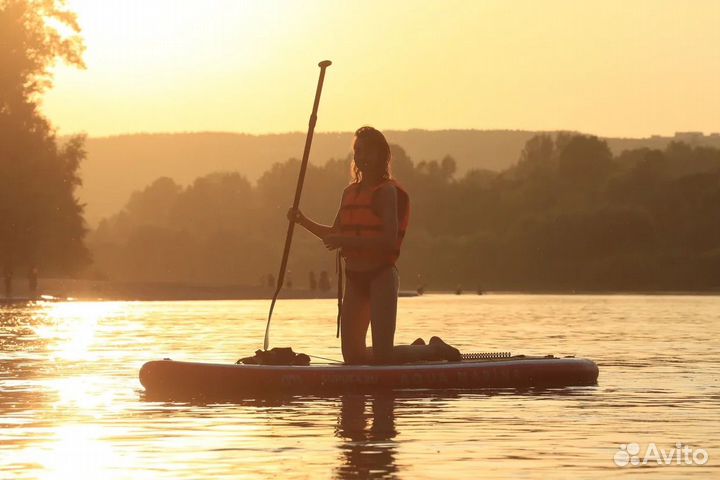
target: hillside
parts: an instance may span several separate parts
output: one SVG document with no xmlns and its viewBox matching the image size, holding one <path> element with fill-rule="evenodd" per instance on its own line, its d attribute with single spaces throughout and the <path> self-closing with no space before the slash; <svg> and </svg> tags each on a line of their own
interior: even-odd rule
<svg viewBox="0 0 720 480">
<path fill-rule="evenodd" d="M 114 214 L 125 204 L 133 191 L 143 188 L 158 177 L 167 176 L 182 184 L 190 183 L 197 177 L 216 171 L 238 171 L 253 182 L 274 163 L 301 156 L 305 138 L 304 132 L 258 135 L 203 132 L 204 133 L 137 134 L 108 137 L 88 138 L 86 144 L 88 156 L 81 168 L 83 183 L 79 198 L 86 204 L 86 219 L 93 228 L 101 218 Z M 457 174 L 462 175 L 469 169 L 501 170 L 514 163 L 526 141 L 538 132 L 501 130 L 491 131 L 465 130 L 444 130 L 438 131 L 411 130 L 386 132 L 389 141 L 402 146 L 414 162 L 437 159 L 450 155 L 455 158 L 458 167 Z M 337 133 L 315 133 L 311 157 L 311 163 L 322 164 L 331 158 L 345 158 L 349 153 L 352 136 L 350 132 Z M 646 147 L 663 149 L 674 137 L 655 137 L 643 139 L 607 138 L 609 145 L 615 154 L 627 149 Z M 720 134 L 708 136 L 687 135 L 675 138 L 694 144 L 704 144 L 720 147 Z"/>
</svg>

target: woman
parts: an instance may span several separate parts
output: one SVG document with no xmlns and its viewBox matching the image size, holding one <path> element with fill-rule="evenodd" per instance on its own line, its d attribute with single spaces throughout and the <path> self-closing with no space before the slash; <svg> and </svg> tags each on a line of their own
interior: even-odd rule
<svg viewBox="0 0 720 480">
<path fill-rule="evenodd" d="M 377 363 L 381 364 L 398 363 L 421 360 L 460 360 L 460 352 L 434 336 L 427 346 L 420 338 L 411 345 L 394 346 L 399 280 L 396 264 L 409 218 L 409 196 L 401 186 L 390 177 L 391 152 L 387 141 L 381 132 L 366 125 L 355 132 L 353 147 L 352 183 L 344 190 L 340 207 L 332 226 L 322 225 L 311 220 L 298 211 L 289 210 L 288 219 L 296 222 L 321 239 L 329 250 L 340 249 L 340 254 L 344 258 L 347 281 L 343 297 L 341 321 L 341 340 L 343 356 L 347 364 Z M 373 347 L 366 349 L 367 326 L 371 326 Z"/>
</svg>

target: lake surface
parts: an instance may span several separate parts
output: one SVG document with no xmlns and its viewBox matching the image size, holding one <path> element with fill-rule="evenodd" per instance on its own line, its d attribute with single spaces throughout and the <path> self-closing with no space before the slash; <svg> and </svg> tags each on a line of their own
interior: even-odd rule
<svg viewBox="0 0 720 480">
<path fill-rule="evenodd" d="M 0 308 L 0 479 L 82 479 L 395 478 L 606 478 L 610 476 L 653 478 L 720 478 L 720 298 L 707 296 L 630 296 L 430 295 L 400 299 L 397 344 L 437 334 L 466 352 L 509 351 L 513 353 L 575 355 L 595 360 L 601 369 L 598 386 L 523 392 L 511 390 L 444 392 L 401 392 L 367 395 L 241 399 L 228 403 L 153 401 L 145 396 L 136 374 L 145 361 L 164 358 L 212 362 L 232 362 L 261 348 L 269 301 L 66 303 Z M 332 359 L 342 358 L 335 335 L 335 302 L 331 300 L 279 300 L 273 319 L 271 346 L 292 346 L 294 350 Z M 651 443 L 669 455 L 677 443 L 708 453 L 704 465 L 659 464 L 616 466 L 613 460 L 637 443 L 641 461 Z"/>
</svg>

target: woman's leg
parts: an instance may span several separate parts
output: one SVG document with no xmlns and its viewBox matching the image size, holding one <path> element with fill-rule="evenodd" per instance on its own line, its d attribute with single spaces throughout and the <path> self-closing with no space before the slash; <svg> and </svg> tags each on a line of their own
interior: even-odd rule
<svg viewBox="0 0 720 480">
<path fill-rule="evenodd" d="M 398 273 L 396 267 L 390 267 L 379 272 L 372 281 L 370 285 L 370 316 L 372 328 L 373 363 L 389 364 L 395 362 L 393 346 L 396 322 L 399 281 Z"/>
<path fill-rule="evenodd" d="M 366 338 L 368 327 L 370 323 L 370 310 L 369 291 L 356 282 L 348 279 L 345 288 L 342 305 L 341 326 L 341 345 L 344 361 L 348 364 L 362 364 L 368 362 L 366 351 Z"/>
<path fill-rule="evenodd" d="M 373 346 L 367 349 L 366 358 L 374 363 L 385 364 L 397 364 L 421 361 L 433 361 L 444 360 L 459 361 L 461 357 L 460 352 L 437 337 L 432 337 L 429 344 L 398 345 L 394 347 L 394 336 L 396 327 L 397 303 L 399 284 L 399 278 L 397 269 L 393 267 L 380 271 L 370 284 L 370 318 L 372 329 L 372 340 Z M 368 327 L 365 323 L 365 332 Z"/>
</svg>

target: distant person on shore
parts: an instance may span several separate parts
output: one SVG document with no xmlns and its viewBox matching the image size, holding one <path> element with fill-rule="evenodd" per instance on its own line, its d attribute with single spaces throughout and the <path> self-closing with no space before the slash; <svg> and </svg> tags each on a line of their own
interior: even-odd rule
<svg viewBox="0 0 720 480">
<path fill-rule="evenodd" d="M 6 264 L 3 270 L 4 278 L 4 289 L 6 298 L 10 298 L 12 294 L 12 281 L 13 273 L 11 268 Z"/>
<path fill-rule="evenodd" d="M 310 271 L 309 274 L 309 288 L 311 292 L 315 292 L 316 291 L 318 286 L 314 271 Z"/>
<path fill-rule="evenodd" d="M 285 286 L 289 289 L 292 289 L 293 285 L 293 279 L 292 281 L 291 271 L 288 271 L 287 274 L 287 278 L 285 282 Z"/>
<path fill-rule="evenodd" d="M 353 142 L 352 182 L 344 190 L 339 210 L 332 225 L 322 225 L 311 220 L 298 210 L 289 209 L 287 216 L 290 221 L 295 221 L 322 240 L 328 250 L 338 250 L 344 259 L 347 279 L 343 298 L 341 316 L 341 343 L 343 356 L 347 364 L 380 364 L 403 363 L 422 360 L 461 360 L 459 351 L 434 336 L 428 346 L 420 338 L 412 345 L 394 346 L 399 280 L 396 263 L 408 224 L 410 205 L 408 193 L 390 176 L 391 151 L 388 142 L 380 131 L 368 126 L 356 130 Z M 372 347 L 366 348 L 366 336 L 370 325 L 372 333 Z"/>
<path fill-rule="evenodd" d="M 35 266 L 29 269 L 28 276 L 28 280 L 29 296 L 33 298 L 37 297 L 38 277 L 38 270 Z"/>
<path fill-rule="evenodd" d="M 319 283 L 319 287 L 320 291 L 325 292 L 329 291 L 331 287 L 330 282 L 329 276 L 327 271 L 323 270 L 320 274 Z"/>
<path fill-rule="evenodd" d="M 455 293 L 457 295 L 461 295 L 463 291 L 462 285 L 460 284 L 458 284 L 456 288 Z"/>
<path fill-rule="evenodd" d="M 417 288 L 416 290 L 418 295 L 423 295 L 425 291 L 425 284 L 423 280 L 422 274 L 418 274 L 417 277 Z"/>
</svg>

